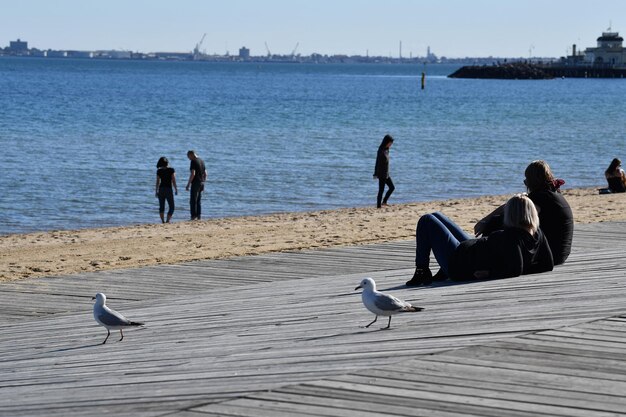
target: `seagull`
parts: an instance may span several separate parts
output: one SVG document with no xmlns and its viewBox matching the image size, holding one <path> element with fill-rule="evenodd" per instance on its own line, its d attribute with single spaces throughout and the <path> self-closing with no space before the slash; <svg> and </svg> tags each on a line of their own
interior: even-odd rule
<svg viewBox="0 0 626 417">
<path fill-rule="evenodd" d="M 99 324 L 107 329 L 107 336 L 102 344 L 105 344 L 110 335 L 110 330 L 120 330 L 121 337 L 118 341 L 123 341 L 123 328 L 141 326 L 145 323 L 133 322 L 128 320 L 122 315 L 116 311 L 111 309 L 105 305 L 106 301 L 106 296 L 102 293 L 97 293 L 95 297 L 91 298 L 96 300 L 93 309 L 94 318 Z"/>
<path fill-rule="evenodd" d="M 392 315 L 405 312 L 415 312 L 422 311 L 423 308 L 413 306 L 409 303 L 399 299 L 391 295 L 385 294 L 377 291 L 375 281 L 371 278 L 364 278 L 355 290 L 363 288 L 362 297 L 362 302 L 367 309 L 376 315 L 375 319 L 365 327 L 367 328 L 377 321 L 378 316 L 389 316 L 388 326 L 382 329 L 389 329 L 391 321 Z"/>
</svg>

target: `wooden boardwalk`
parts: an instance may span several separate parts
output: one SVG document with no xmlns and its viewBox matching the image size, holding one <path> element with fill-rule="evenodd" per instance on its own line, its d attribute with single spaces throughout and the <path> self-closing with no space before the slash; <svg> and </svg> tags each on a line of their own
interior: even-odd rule
<svg viewBox="0 0 626 417">
<path fill-rule="evenodd" d="M 0 285 L 0 416 L 88 416 L 110 414 L 118 416 L 378 416 L 383 415 L 476 416 L 595 416 L 626 415 L 626 222 L 577 226 L 574 250 L 567 263 L 550 273 L 504 280 L 411 289 L 402 284 L 413 274 L 413 241 L 249 257 L 18 282 Z M 355 287 L 363 276 L 372 276 L 381 288 L 427 309 L 423 312 L 394 317 L 391 330 L 360 328 L 374 318 L 363 307 Z M 134 320 L 146 322 L 146 328 L 126 331 L 122 343 L 114 332 L 106 345 L 100 345 L 107 332 L 93 322 L 91 296 L 99 290 L 109 295 L 109 305 Z"/>
</svg>

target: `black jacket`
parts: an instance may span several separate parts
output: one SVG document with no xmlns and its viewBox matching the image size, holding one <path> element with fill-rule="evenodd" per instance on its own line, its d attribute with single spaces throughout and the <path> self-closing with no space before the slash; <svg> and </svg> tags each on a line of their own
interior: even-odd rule
<svg viewBox="0 0 626 417">
<path fill-rule="evenodd" d="M 386 147 L 380 146 L 377 153 L 376 163 L 375 166 L 374 175 L 380 179 L 387 179 L 389 176 L 389 151 Z"/>
<path fill-rule="evenodd" d="M 554 266 L 551 250 L 541 229 L 533 236 L 524 230 L 517 228 L 509 228 L 494 232 L 488 236 L 477 239 L 470 239 L 460 243 L 451 258 L 449 264 L 449 277 L 455 280 L 467 280 L 474 279 L 474 272 L 481 270 L 489 271 L 489 279 L 514 277 L 522 275 L 551 271 Z"/>
<path fill-rule="evenodd" d="M 574 223 L 573 214 L 571 208 L 563 196 L 560 192 L 549 190 L 531 192 L 528 196 L 533 202 L 537 208 L 540 222 L 539 225 L 545 236 L 549 244 L 555 265 L 563 264 L 570 254 L 573 239 Z M 503 229 L 503 215 L 497 215 L 491 217 L 484 229 L 483 233 L 484 237 L 490 234 L 494 231 Z"/>
<path fill-rule="evenodd" d="M 571 252 L 571 248 L 573 239 L 574 223 L 573 214 L 571 208 L 563 196 L 563 195 L 555 191 L 546 190 L 542 191 L 531 192 L 528 196 L 534 203 L 538 210 L 541 231 L 543 231 L 551 249 L 555 265 L 563 264 Z"/>
</svg>

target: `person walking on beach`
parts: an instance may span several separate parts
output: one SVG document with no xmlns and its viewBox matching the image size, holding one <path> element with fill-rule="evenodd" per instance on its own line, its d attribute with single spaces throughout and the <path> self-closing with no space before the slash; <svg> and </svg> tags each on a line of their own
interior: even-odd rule
<svg viewBox="0 0 626 417">
<path fill-rule="evenodd" d="M 607 180 L 609 190 L 613 193 L 617 193 L 626 192 L 626 174 L 621 167 L 621 160 L 618 158 L 614 158 L 609 166 L 605 172 L 605 176 Z"/>
<path fill-rule="evenodd" d="M 190 174 L 186 189 L 188 191 L 190 191 L 190 208 L 191 220 L 201 220 L 201 195 L 204 189 L 204 184 L 207 176 L 204 161 L 198 157 L 196 153 L 192 150 L 188 150 L 187 155 L 190 161 Z"/>
<path fill-rule="evenodd" d="M 176 181 L 175 169 L 169 166 L 169 162 L 166 157 L 162 157 L 158 160 L 157 165 L 155 192 L 159 202 L 159 213 L 162 223 L 169 223 L 175 210 L 174 195 L 178 193 Z M 165 206 L 165 201 L 167 201 L 168 205 L 167 220 L 164 216 Z"/>
<path fill-rule="evenodd" d="M 377 208 L 381 208 L 383 204 L 386 205 L 389 198 L 395 189 L 393 182 L 390 176 L 389 163 L 390 159 L 389 154 L 389 150 L 394 141 L 391 135 L 387 134 L 384 137 L 378 149 L 376 160 L 375 169 L 373 177 L 379 181 L 379 186 L 377 198 Z M 383 199 L 383 196 L 385 185 L 387 185 L 388 190 Z"/>
<path fill-rule="evenodd" d="M 429 285 L 432 280 L 432 274 L 429 268 L 429 261 L 431 250 L 445 275 L 455 280 L 492 279 L 514 277 L 522 275 L 551 271 L 554 266 L 552 255 L 548 241 L 539 227 L 540 222 L 535 205 L 529 197 L 523 194 L 518 194 L 509 199 L 504 207 L 504 228 L 485 237 L 473 238 L 448 218 L 441 213 L 426 214 L 419 219 L 416 230 L 416 269 L 412 279 L 407 282 L 407 286 Z"/>
</svg>

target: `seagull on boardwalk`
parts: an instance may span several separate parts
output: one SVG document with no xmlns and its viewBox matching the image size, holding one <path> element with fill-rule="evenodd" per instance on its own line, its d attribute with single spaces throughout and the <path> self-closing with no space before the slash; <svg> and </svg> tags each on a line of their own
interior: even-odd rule
<svg viewBox="0 0 626 417">
<path fill-rule="evenodd" d="M 371 278 L 364 278 L 355 289 L 356 290 L 363 288 L 362 297 L 362 302 L 367 309 L 376 315 L 375 319 L 365 327 L 367 328 L 377 321 L 378 316 L 389 316 L 388 326 L 383 329 L 389 329 L 391 321 L 392 315 L 405 312 L 417 312 L 423 310 L 423 308 L 413 306 L 409 303 L 399 299 L 391 295 L 385 294 L 377 291 L 375 281 Z"/>
<path fill-rule="evenodd" d="M 95 297 L 91 297 L 96 300 L 93 309 L 94 318 L 99 324 L 107 329 L 107 336 L 102 344 L 105 344 L 110 335 L 110 330 L 119 330 L 121 335 L 120 341 L 122 341 L 124 336 L 122 329 L 129 327 L 135 327 L 144 325 L 144 323 L 134 322 L 130 321 L 116 311 L 111 309 L 105 305 L 106 301 L 106 296 L 102 293 L 97 293 Z"/>
</svg>

